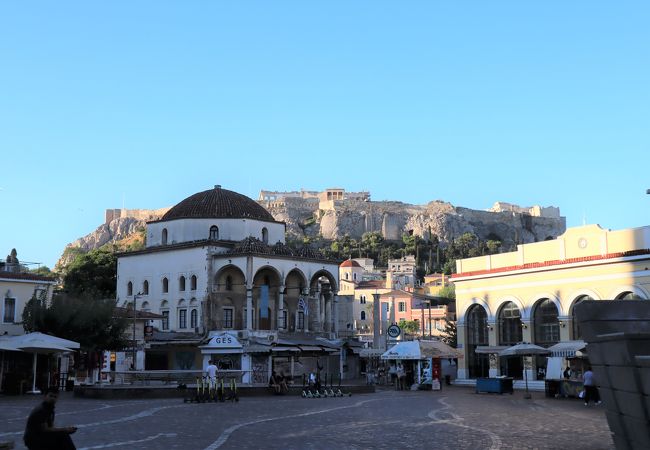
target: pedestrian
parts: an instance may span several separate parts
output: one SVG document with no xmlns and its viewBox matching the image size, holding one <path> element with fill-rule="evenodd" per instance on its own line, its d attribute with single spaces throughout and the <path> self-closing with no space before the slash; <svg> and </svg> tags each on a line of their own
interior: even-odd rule
<svg viewBox="0 0 650 450">
<path fill-rule="evenodd" d="M 208 365 L 206 369 L 206 377 L 208 378 L 210 383 L 216 385 L 217 371 L 218 369 L 213 360 L 209 360 Z"/>
<path fill-rule="evenodd" d="M 585 406 L 588 406 L 589 402 L 593 400 L 598 406 L 601 402 L 597 386 L 596 387 L 595 378 L 591 366 L 588 366 L 586 370 L 583 375 L 584 399 Z"/>
<path fill-rule="evenodd" d="M 404 390 L 406 387 L 406 373 L 404 368 L 400 362 L 397 367 L 397 389 L 400 390 Z"/>
<path fill-rule="evenodd" d="M 278 376 L 275 371 L 272 371 L 272 374 L 269 380 L 269 385 L 273 390 L 275 394 L 280 394 L 281 390 L 281 388 L 280 384 L 278 380 Z"/>
<path fill-rule="evenodd" d="M 27 448 L 31 450 L 75 450 L 76 448 L 70 436 L 73 433 L 77 431 L 77 427 L 70 427 L 58 428 L 54 427 L 55 413 L 55 406 L 58 399 L 58 390 L 53 387 L 47 390 L 44 401 L 39 405 L 33 409 L 28 418 L 23 439 Z"/>
<path fill-rule="evenodd" d="M 287 377 L 284 375 L 283 371 L 280 371 L 280 374 L 277 381 L 278 381 L 279 385 L 280 385 L 281 391 L 287 393 L 288 391 Z"/>
</svg>

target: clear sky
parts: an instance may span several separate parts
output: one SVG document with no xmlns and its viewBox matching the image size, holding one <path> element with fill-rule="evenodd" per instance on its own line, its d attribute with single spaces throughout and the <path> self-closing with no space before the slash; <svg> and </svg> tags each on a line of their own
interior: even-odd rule
<svg viewBox="0 0 650 450">
<path fill-rule="evenodd" d="M 215 184 L 255 197 L 260 189 L 288 190 L 342 187 L 348 190 L 370 190 L 374 200 L 388 199 L 420 204 L 437 199 L 472 208 L 487 209 L 496 201 L 559 206 L 569 227 L 592 222 L 613 230 L 650 224 L 650 176 L 650 4 L 646 1 L 392 1 L 157 1 L 91 2 L 1 2 L 0 8 L 0 258 L 16 247 L 20 260 L 40 262 L 52 267 L 68 243 L 101 225 L 106 207 L 157 208 L 172 205 Z"/>
</svg>

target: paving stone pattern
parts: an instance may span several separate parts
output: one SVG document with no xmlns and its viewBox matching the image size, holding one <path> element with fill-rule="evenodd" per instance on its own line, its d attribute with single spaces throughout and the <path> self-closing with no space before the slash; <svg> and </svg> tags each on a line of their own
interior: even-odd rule
<svg viewBox="0 0 650 450">
<path fill-rule="evenodd" d="M 305 399 L 293 396 L 244 398 L 238 404 L 185 404 L 177 399 L 109 401 L 74 398 L 66 393 L 61 395 L 57 409 L 57 426 L 75 425 L 80 428 L 73 437 L 78 449 L 122 448 L 127 449 L 313 449 L 425 449 L 438 448 L 461 449 L 614 449 L 602 406 L 585 407 L 581 401 L 545 398 L 542 393 L 533 393 L 533 400 L 526 400 L 520 391 L 513 395 L 475 394 L 472 389 L 461 387 L 447 387 L 441 392 L 406 392 L 386 391 L 343 398 Z M 28 412 L 41 399 L 30 397 L 0 397 L 0 441 L 14 440 L 18 449 L 22 449 L 22 434 Z"/>
</svg>

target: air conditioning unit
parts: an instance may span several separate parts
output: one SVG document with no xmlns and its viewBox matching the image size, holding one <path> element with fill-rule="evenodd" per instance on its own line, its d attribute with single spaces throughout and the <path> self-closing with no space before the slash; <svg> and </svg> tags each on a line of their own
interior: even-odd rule
<svg viewBox="0 0 650 450">
<path fill-rule="evenodd" d="M 269 335 L 268 338 L 269 342 L 274 342 L 276 340 L 276 336 L 274 335 Z"/>
<path fill-rule="evenodd" d="M 248 331 L 246 330 L 241 330 L 237 332 L 237 338 L 240 339 L 248 339 L 249 335 Z"/>
</svg>

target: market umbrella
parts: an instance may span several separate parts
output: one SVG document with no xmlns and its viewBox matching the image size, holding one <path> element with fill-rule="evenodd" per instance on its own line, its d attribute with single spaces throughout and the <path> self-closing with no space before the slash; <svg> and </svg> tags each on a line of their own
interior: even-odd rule
<svg viewBox="0 0 650 450">
<path fill-rule="evenodd" d="M 550 354 L 551 352 L 547 349 L 540 346 L 528 343 L 519 343 L 504 350 L 499 353 L 499 355 L 504 357 L 515 356 L 520 356 L 523 358 L 524 356 L 541 355 Z M 524 372 L 526 391 L 524 398 L 531 398 L 528 388 L 527 377 L 527 371 L 524 363 Z"/>
<path fill-rule="evenodd" d="M 64 352 L 71 352 L 75 351 L 71 347 L 79 349 L 80 344 L 76 342 L 36 332 L 14 337 L 8 340 L 9 344 L 22 351 L 33 353 L 33 385 L 32 390 L 28 393 L 41 393 L 36 388 L 36 380 L 37 358 L 37 354 L 48 354 Z"/>
</svg>

